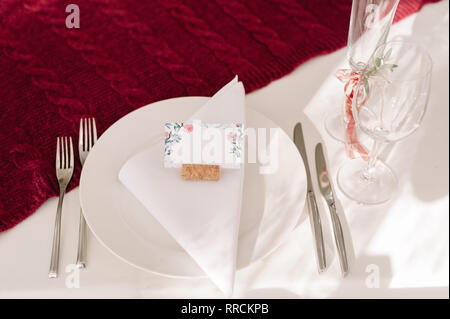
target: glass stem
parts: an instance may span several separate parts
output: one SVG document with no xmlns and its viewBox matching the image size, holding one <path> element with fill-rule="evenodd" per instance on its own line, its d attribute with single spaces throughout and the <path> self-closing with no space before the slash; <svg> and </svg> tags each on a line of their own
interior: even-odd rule
<svg viewBox="0 0 450 319">
<path fill-rule="evenodd" d="M 376 172 L 375 166 L 379 152 L 381 148 L 382 143 L 375 139 L 371 150 L 369 156 L 369 160 L 367 165 L 364 169 L 362 173 L 364 179 L 370 182 L 373 182 L 376 178 L 375 170 Z"/>
</svg>

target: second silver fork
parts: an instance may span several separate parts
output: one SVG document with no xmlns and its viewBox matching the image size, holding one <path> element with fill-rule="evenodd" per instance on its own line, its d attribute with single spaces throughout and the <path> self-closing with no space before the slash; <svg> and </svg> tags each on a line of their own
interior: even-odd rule
<svg viewBox="0 0 450 319">
<path fill-rule="evenodd" d="M 50 265 L 49 274 L 48 273 L 49 278 L 56 278 L 58 274 L 59 255 L 60 247 L 61 221 L 63 198 L 68 185 L 72 177 L 74 168 L 74 159 L 72 138 L 62 137 L 57 137 L 56 160 L 56 174 L 59 186 L 59 197 L 55 222 Z"/>
<path fill-rule="evenodd" d="M 79 153 L 81 165 L 83 166 L 89 152 L 92 148 L 94 144 L 97 140 L 97 132 L 95 120 L 94 118 L 85 118 L 80 120 L 79 143 Z M 87 247 L 87 229 L 86 222 L 83 215 L 81 208 L 80 210 L 80 214 L 79 235 L 77 257 L 77 261 L 76 264 L 78 268 L 85 268 L 87 261 L 86 253 Z"/>
</svg>

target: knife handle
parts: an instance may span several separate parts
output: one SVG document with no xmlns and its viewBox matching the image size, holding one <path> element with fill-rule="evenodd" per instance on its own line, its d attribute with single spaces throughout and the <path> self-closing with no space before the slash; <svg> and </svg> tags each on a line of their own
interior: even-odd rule
<svg viewBox="0 0 450 319">
<path fill-rule="evenodd" d="M 310 190 L 307 194 L 307 200 L 310 220 L 315 244 L 316 252 L 316 256 L 318 267 L 319 273 L 323 272 L 326 268 L 326 263 L 325 250 L 323 236 L 321 221 L 314 193 Z"/>
<path fill-rule="evenodd" d="M 341 270 L 344 277 L 347 275 L 349 270 L 345 244 L 342 228 L 339 217 L 337 213 L 335 204 L 333 203 L 329 205 L 329 206 L 333 229 L 334 236 L 338 253 Z"/>
</svg>

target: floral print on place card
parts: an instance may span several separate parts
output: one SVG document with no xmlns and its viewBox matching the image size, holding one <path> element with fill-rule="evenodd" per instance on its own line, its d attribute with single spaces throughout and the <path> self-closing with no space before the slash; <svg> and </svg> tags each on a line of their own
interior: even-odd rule
<svg viewBox="0 0 450 319">
<path fill-rule="evenodd" d="M 240 168 L 242 160 L 244 131 L 241 123 L 237 123 L 225 124 L 221 123 L 215 124 L 205 123 L 195 120 L 191 123 L 177 122 L 165 124 L 164 167 L 181 167 L 182 164 L 196 164 L 219 165 L 223 168 L 230 168 L 235 169 Z"/>
</svg>

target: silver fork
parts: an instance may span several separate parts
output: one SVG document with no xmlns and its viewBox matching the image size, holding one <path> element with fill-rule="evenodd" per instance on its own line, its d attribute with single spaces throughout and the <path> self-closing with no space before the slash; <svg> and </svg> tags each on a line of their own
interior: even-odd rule
<svg viewBox="0 0 450 319">
<path fill-rule="evenodd" d="M 55 221 L 52 250 L 49 273 L 49 278 L 56 278 L 58 274 L 59 255 L 60 245 L 61 221 L 62 207 L 64 195 L 67 187 L 72 177 L 74 168 L 74 158 L 72 138 L 62 137 L 57 137 L 56 162 L 56 175 L 58 180 L 60 193 Z"/>
<path fill-rule="evenodd" d="M 86 118 L 80 120 L 79 143 L 79 149 L 80 161 L 83 166 L 89 152 L 92 148 L 94 144 L 97 140 L 97 131 L 95 122 L 95 118 Z M 80 214 L 79 235 L 77 256 L 77 260 L 76 264 L 78 268 L 85 268 L 87 259 L 86 257 L 87 241 L 87 229 L 85 220 L 81 208 L 80 210 Z"/>
</svg>

